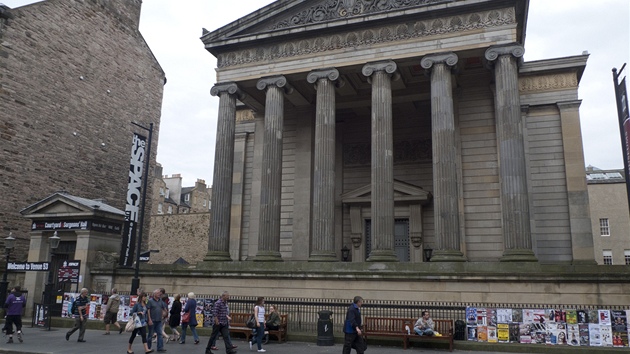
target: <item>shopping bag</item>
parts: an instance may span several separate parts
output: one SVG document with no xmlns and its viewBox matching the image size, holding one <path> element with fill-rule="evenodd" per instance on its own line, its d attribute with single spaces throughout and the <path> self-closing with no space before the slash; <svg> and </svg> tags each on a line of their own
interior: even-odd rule
<svg viewBox="0 0 630 354">
<path fill-rule="evenodd" d="M 190 312 L 186 312 L 182 317 L 181 322 L 184 323 L 189 323 L 190 321 Z"/>
<path fill-rule="evenodd" d="M 126 326 L 125 329 L 126 332 L 133 332 L 133 331 L 135 328 L 135 323 L 134 318 L 136 318 L 136 317 L 135 313 L 132 318 L 128 321 Z"/>
<path fill-rule="evenodd" d="M 134 326 L 135 328 L 139 328 L 143 327 L 142 321 L 141 321 L 139 317 L 134 315 Z"/>
</svg>

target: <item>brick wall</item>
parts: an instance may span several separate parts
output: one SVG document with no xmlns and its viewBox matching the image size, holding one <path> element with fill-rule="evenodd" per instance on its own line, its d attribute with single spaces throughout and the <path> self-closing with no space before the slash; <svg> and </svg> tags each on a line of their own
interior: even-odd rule
<svg viewBox="0 0 630 354">
<path fill-rule="evenodd" d="M 18 239 L 18 254 L 25 258 L 28 245 L 29 222 L 20 217 L 19 210 L 61 189 L 85 198 L 105 198 L 109 204 L 124 210 L 127 185 L 132 132 L 147 134 L 129 123 L 135 121 L 146 126 L 153 121 L 154 129 L 151 163 L 155 165 L 164 77 L 163 72 L 138 30 L 141 0 L 50 0 L 9 10 L 10 16 L 0 31 L 0 190 L 4 200 L 0 205 L 0 239 L 11 230 Z M 149 168 L 150 189 L 153 179 L 153 168 Z M 149 197 L 147 219 L 150 214 L 151 202 Z"/>
<path fill-rule="evenodd" d="M 159 264 L 172 264 L 180 257 L 192 264 L 202 261 L 208 250 L 208 243 L 210 220 L 210 213 L 188 213 L 186 214 L 176 214 L 152 215 L 149 239 L 149 249 L 154 250 L 159 250 L 159 253 L 152 253 L 150 263 Z"/>
</svg>

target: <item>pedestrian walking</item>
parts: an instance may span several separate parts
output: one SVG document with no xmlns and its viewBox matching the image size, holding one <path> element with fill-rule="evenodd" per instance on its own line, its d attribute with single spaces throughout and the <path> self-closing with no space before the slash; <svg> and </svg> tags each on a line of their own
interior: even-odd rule
<svg viewBox="0 0 630 354">
<path fill-rule="evenodd" d="M 22 325 L 22 311 L 26 304 L 25 298 L 21 291 L 21 287 L 17 286 L 12 289 L 10 294 L 6 300 L 4 306 L 7 310 L 6 311 L 5 327 L 8 337 L 7 343 L 13 343 L 13 327 L 15 324 L 18 339 L 21 344 L 23 342 Z"/>
<path fill-rule="evenodd" d="M 254 308 L 254 316 L 256 319 L 256 328 L 254 328 L 255 334 L 255 341 L 257 345 L 257 352 L 266 352 L 266 350 L 262 348 L 262 340 L 264 336 L 265 328 L 265 318 L 264 297 L 259 297 Z M 253 342 L 254 338 L 249 343 L 250 350 L 254 349 L 253 348 Z"/>
<path fill-rule="evenodd" d="M 114 324 L 118 329 L 120 335 L 123 331 L 123 329 L 118 322 L 117 317 L 118 319 L 118 314 L 120 302 L 121 301 L 120 297 L 117 293 L 117 288 L 112 288 L 111 293 L 106 305 L 107 307 L 106 313 L 104 319 L 105 327 L 105 331 L 104 335 L 110 335 L 110 324 Z"/>
<path fill-rule="evenodd" d="M 188 299 L 184 308 L 184 316 L 182 319 L 182 330 L 180 344 L 185 344 L 187 326 L 188 328 L 189 326 L 193 335 L 195 344 L 199 344 L 199 337 L 196 331 L 196 326 L 198 325 L 196 317 L 196 310 L 197 304 L 194 292 L 190 292 L 188 295 Z"/>
<path fill-rule="evenodd" d="M 82 288 L 78 297 L 74 301 L 71 308 L 71 313 L 75 320 L 74 326 L 71 330 L 66 333 L 65 337 L 67 341 L 69 340 L 71 335 L 76 331 L 79 330 L 79 337 L 77 342 L 86 342 L 84 339 L 85 332 L 87 325 L 87 307 L 89 303 L 88 294 L 88 288 Z"/>
<path fill-rule="evenodd" d="M 365 349 L 364 339 L 362 337 L 362 322 L 360 310 L 363 303 L 363 298 L 359 296 L 355 296 L 352 304 L 348 307 L 343 330 L 345 335 L 344 340 L 344 344 L 342 354 L 350 354 L 353 347 L 355 349 L 357 354 L 363 354 Z"/>
<path fill-rule="evenodd" d="M 128 342 L 127 354 L 135 354 L 132 350 L 132 345 L 137 335 L 140 335 L 144 348 L 146 354 L 154 352 L 148 347 L 147 340 L 147 335 L 146 330 L 147 320 L 146 322 L 148 310 L 145 304 L 147 295 L 146 293 L 140 293 L 139 297 L 137 302 L 132 309 L 129 314 L 130 315 L 129 320 L 133 321 L 133 317 L 134 313 L 140 321 L 142 326 L 134 329 L 132 333 Z"/>
<path fill-rule="evenodd" d="M 174 298 L 173 303 L 170 310 L 169 325 L 173 334 L 170 340 L 177 341 L 180 339 L 180 334 L 177 330 L 177 328 L 180 324 L 181 320 L 182 305 L 181 300 L 181 294 L 176 294 Z"/>
<path fill-rule="evenodd" d="M 218 335 L 221 334 L 224 341 L 226 352 L 228 354 L 236 353 L 237 346 L 232 344 L 229 332 L 229 323 L 232 319 L 229 315 L 229 306 L 228 308 L 229 293 L 225 290 L 222 295 L 215 303 L 212 310 L 214 319 L 213 330 L 205 351 L 206 354 L 213 354 L 212 350 L 219 350 L 215 345 Z"/>
<path fill-rule="evenodd" d="M 168 310 L 166 304 L 162 301 L 161 296 L 161 292 L 159 288 L 153 291 L 153 296 L 148 300 L 147 307 L 147 315 L 148 313 L 147 321 L 149 330 L 148 331 L 148 338 L 152 338 L 153 333 L 157 333 L 157 352 L 166 352 L 166 349 L 163 348 L 164 344 L 162 335 L 163 316 L 163 312 Z M 151 349 L 152 345 L 151 341 L 148 341 L 148 348 Z"/>
</svg>

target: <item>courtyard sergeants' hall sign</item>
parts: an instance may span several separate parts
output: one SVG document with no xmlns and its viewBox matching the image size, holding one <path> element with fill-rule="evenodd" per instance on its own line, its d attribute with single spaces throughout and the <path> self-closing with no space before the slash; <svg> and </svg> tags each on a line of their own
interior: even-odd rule
<svg viewBox="0 0 630 354">
<path fill-rule="evenodd" d="M 125 267 L 131 267 L 133 263 L 133 259 L 135 247 L 136 230 L 138 226 L 138 218 L 140 209 L 142 185 L 143 166 L 146 153 L 147 141 L 146 137 L 134 133 L 131 153 L 127 195 L 125 211 L 125 221 L 122 236 L 122 244 L 119 265 Z"/>
</svg>

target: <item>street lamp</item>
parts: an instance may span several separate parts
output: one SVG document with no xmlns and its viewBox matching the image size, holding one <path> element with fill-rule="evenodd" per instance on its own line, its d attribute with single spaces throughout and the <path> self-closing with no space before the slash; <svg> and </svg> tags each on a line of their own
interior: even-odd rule
<svg viewBox="0 0 630 354">
<path fill-rule="evenodd" d="M 54 235 L 49 238 L 50 250 L 50 257 L 48 277 L 47 283 L 45 285 L 45 303 L 48 305 L 52 305 L 53 303 L 52 299 L 54 282 L 53 275 L 53 265 L 54 251 L 58 248 L 61 239 L 58 235 L 57 231 L 54 231 Z"/>
<path fill-rule="evenodd" d="M 8 237 L 4 238 L 4 243 L 6 258 L 5 267 L 5 271 L 3 275 L 2 282 L 0 282 L 0 304 L 4 306 L 8 289 L 7 272 L 8 274 L 8 264 L 10 260 L 10 254 L 15 244 L 16 239 L 12 236 L 12 232 L 10 232 Z"/>
</svg>

